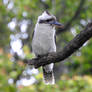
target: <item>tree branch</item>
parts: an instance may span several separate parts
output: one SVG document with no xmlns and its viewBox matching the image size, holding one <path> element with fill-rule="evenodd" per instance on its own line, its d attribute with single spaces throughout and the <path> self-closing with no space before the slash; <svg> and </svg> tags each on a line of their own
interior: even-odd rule
<svg viewBox="0 0 92 92">
<path fill-rule="evenodd" d="M 56 52 L 52 53 L 48 54 L 49 55 L 44 55 L 44 56 L 39 58 L 35 58 L 31 60 L 25 60 L 25 64 L 26 63 L 30 65 L 34 65 L 36 69 L 37 67 L 38 69 L 38 67 L 46 65 L 52 63 L 56 63 L 61 61 L 67 58 L 71 55 L 77 50 L 88 40 L 92 37 L 92 22 L 90 23 L 89 23 L 83 31 L 82 31 L 72 40 L 64 47 L 62 51 L 58 52 L 54 53 Z"/>
<path fill-rule="evenodd" d="M 65 28 L 59 29 L 57 30 L 57 34 L 61 34 L 60 33 L 65 31 L 70 28 L 71 25 L 73 21 L 77 19 L 81 12 L 83 8 L 83 6 L 85 2 L 85 0 L 81 0 L 79 5 L 73 17 L 68 21 L 64 27 Z"/>
</svg>

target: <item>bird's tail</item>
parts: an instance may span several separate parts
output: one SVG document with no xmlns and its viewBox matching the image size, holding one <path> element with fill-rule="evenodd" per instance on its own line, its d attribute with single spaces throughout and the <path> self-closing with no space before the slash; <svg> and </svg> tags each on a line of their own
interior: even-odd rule
<svg viewBox="0 0 92 92">
<path fill-rule="evenodd" d="M 54 74 L 53 73 L 53 68 L 52 70 L 48 70 L 49 69 L 50 65 L 49 68 L 48 65 L 47 65 L 43 67 L 43 77 L 45 84 L 48 84 L 46 85 L 51 84 L 53 84 L 51 85 L 55 84 Z M 48 69 L 46 71 L 47 66 L 48 68 Z"/>
</svg>

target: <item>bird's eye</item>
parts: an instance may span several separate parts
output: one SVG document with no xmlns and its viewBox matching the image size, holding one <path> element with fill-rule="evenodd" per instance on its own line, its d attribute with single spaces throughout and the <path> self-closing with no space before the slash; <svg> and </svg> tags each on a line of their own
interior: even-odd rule
<svg viewBox="0 0 92 92">
<path fill-rule="evenodd" d="M 54 21 L 54 19 L 52 18 L 50 19 L 45 20 L 41 20 L 38 22 L 42 24 L 43 23 L 48 23 Z"/>
<path fill-rule="evenodd" d="M 54 21 L 53 20 L 53 19 L 47 19 L 46 22 Z"/>
</svg>

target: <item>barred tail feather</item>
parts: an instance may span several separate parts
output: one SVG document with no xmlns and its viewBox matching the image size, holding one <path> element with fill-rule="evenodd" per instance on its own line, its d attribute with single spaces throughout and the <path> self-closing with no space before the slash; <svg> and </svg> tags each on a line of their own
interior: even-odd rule
<svg viewBox="0 0 92 92">
<path fill-rule="evenodd" d="M 47 84 L 53 84 L 51 85 L 55 84 L 54 73 L 53 75 L 53 70 L 51 71 L 46 72 L 46 71 L 43 66 L 43 77 L 45 84 L 49 85 Z"/>
</svg>

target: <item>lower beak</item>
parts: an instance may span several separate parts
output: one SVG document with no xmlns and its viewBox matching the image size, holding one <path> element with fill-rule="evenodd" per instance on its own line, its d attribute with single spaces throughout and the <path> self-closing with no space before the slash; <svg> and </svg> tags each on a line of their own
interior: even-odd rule
<svg viewBox="0 0 92 92">
<path fill-rule="evenodd" d="M 64 26 L 64 25 L 56 21 L 52 21 L 54 22 L 48 23 L 54 25 L 57 27 L 63 28 Z"/>
</svg>

